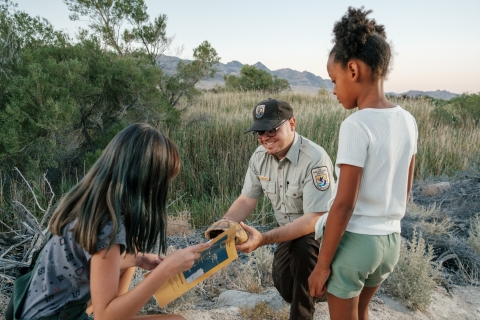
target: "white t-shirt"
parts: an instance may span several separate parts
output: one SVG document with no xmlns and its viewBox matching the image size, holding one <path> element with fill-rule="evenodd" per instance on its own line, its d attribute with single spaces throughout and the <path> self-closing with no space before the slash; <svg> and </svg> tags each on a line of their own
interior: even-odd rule
<svg viewBox="0 0 480 320">
<path fill-rule="evenodd" d="M 340 165 L 345 164 L 362 167 L 363 171 L 357 200 L 353 213 L 346 230 L 353 233 L 376 235 L 386 235 L 400 231 L 400 220 L 404 216 L 406 208 L 408 175 L 409 167 L 412 157 L 417 151 L 418 131 L 416 121 L 410 113 L 399 106 L 385 109 L 368 108 L 357 111 L 342 122 L 339 135 L 339 143 L 335 169 L 338 179 L 340 179 Z"/>
</svg>

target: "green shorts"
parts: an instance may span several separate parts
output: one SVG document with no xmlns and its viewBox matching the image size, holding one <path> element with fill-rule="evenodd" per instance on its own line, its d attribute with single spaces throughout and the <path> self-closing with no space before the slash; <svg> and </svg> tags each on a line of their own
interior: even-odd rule
<svg viewBox="0 0 480 320">
<path fill-rule="evenodd" d="M 401 239 L 399 233 L 394 233 L 387 235 L 369 235 L 353 233 L 346 231 L 342 238 L 338 247 L 331 265 L 331 274 L 327 283 L 327 292 L 343 299 L 347 299 L 359 296 L 363 287 L 374 287 L 382 283 L 393 270 L 399 259 L 399 255 Z"/>
</svg>

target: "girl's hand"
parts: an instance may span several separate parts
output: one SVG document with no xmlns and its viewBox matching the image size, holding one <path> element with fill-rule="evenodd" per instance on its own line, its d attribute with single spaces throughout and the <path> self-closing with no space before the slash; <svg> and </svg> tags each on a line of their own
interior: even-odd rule
<svg viewBox="0 0 480 320">
<path fill-rule="evenodd" d="M 212 243 L 207 242 L 203 243 L 177 250 L 165 257 L 163 264 L 168 264 L 169 270 L 171 271 L 172 275 L 181 272 L 188 270 L 193 266 L 196 259 L 200 258 L 201 254 L 199 252 L 210 247 Z"/>
<path fill-rule="evenodd" d="M 317 264 L 308 279 L 310 294 L 313 297 L 321 298 L 325 294 L 327 289 L 326 284 L 331 272 L 331 268 L 323 269 Z"/>
<path fill-rule="evenodd" d="M 152 270 L 154 269 L 162 262 L 164 258 L 163 256 L 159 256 L 155 254 L 143 254 L 141 253 L 137 255 L 136 260 L 136 266 L 145 270 Z"/>
</svg>

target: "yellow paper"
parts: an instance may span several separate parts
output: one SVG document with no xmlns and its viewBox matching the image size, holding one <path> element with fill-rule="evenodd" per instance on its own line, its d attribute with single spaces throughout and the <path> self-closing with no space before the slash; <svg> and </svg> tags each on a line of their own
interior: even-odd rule
<svg viewBox="0 0 480 320">
<path fill-rule="evenodd" d="M 196 260 L 192 268 L 184 272 L 176 274 L 170 278 L 155 292 L 154 296 L 158 304 L 162 308 L 195 286 L 235 260 L 238 256 L 235 247 L 235 240 L 236 228 L 233 226 L 215 238 L 211 240 L 212 244 L 210 248 L 203 250 L 200 258 Z"/>
</svg>

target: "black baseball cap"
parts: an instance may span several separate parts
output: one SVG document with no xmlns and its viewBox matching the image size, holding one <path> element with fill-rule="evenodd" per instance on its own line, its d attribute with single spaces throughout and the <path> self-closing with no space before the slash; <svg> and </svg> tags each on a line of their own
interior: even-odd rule
<svg viewBox="0 0 480 320">
<path fill-rule="evenodd" d="M 253 131 L 264 131 L 272 129 L 278 126 L 282 121 L 287 120 L 293 117 L 293 111 L 290 105 L 286 101 L 269 98 L 270 99 L 262 101 L 256 105 L 253 109 L 253 117 L 254 123 L 245 133 Z"/>
</svg>

